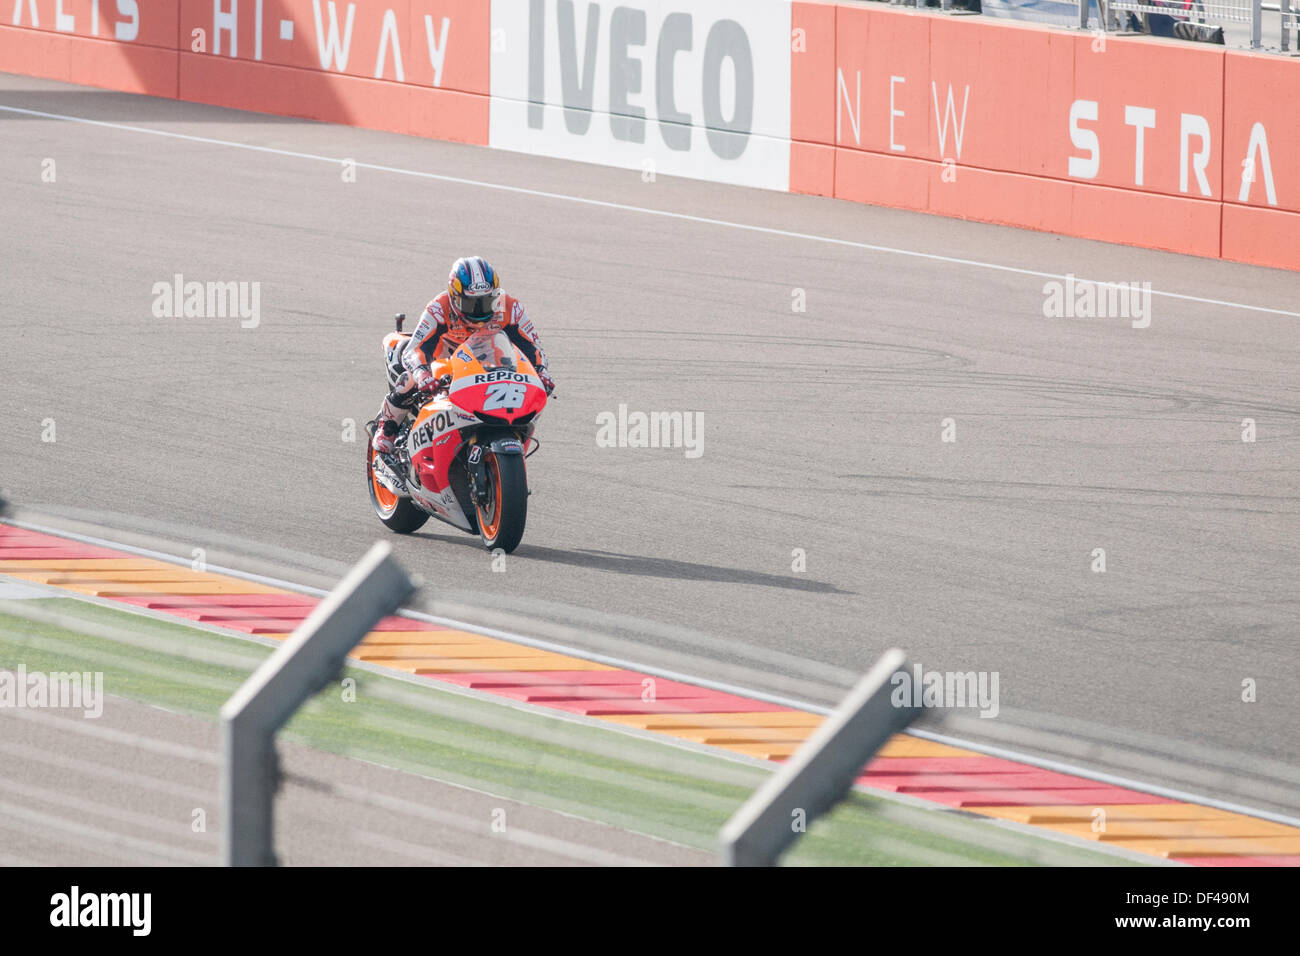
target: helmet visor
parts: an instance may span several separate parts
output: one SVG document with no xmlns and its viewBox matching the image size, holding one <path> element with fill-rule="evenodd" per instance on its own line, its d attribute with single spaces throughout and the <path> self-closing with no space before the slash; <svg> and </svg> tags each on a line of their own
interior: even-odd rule
<svg viewBox="0 0 1300 956">
<path fill-rule="evenodd" d="M 472 322 L 480 323 L 485 321 L 492 316 L 497 295 L 495 290 L 483 294 L 473 295 L 464 292 L 460 297 L 460 310 L 465 319 Z"/>
</svg>

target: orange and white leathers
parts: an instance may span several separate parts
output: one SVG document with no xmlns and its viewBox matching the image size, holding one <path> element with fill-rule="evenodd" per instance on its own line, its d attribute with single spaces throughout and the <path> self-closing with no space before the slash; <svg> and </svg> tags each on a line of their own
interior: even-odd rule
<svg viewBox="0 0 1300 956">
<path fill-rule="evenodd" d="M 547 359 L 535 329 L 521 303 L 515 298 L 503 292 L 498 295 L 492 319 L 478 325 L 463 321 L 451 309 L 449 293 L 443 292 L 428 304 L 412 334 L 403 347 L 401 361 L 404 371 L 385 400 L 380 419 L 391 420 L 400 426 L 407 416 L 413 403 L 418 373 L 421 368 L 427 368 L 435 379 L 442 374 L 442 364 L 434 358 L 444 358 L 458 345 L 476 331 L 487 328 L 503 331 L 533 365 L 548 390 L 553 385 L 547 370 Z"/>
</svg>

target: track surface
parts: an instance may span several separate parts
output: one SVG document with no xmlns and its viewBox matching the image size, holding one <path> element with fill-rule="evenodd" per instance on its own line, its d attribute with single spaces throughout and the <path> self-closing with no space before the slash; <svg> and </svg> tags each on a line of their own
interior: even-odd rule
<svg viewBox="0 0 1300 956">
<path fill-rule="evenodd" d="M 0 112 L 0 484 L 21 504 L 107 511 L 181 528 L 197 548 L 226 535 L 351 562 L 381 533 L 362 488 L 363 445 L 340 440 L 343 420 L 371 418 L 382 394 L 379 341 L 394 310 L 417 316 L 457 254 L 483 253 L 538 323 L 561 390 L 543 422 L 526 540 L 500 574 L 476 540 L 440 524 L 395 544 L 400 558 L 442 595 L 608 612 L 697 629 L 730 642 L 706 651 L 724 669 L 776 650 L 857 673 L 893 644 L 930 669 L 998 671 L 1003 713 L 1058 715 L 1294 763 L 1300 714 L 1299 567 L 1300 318 L 1156 296 L 1150 329 L 1132 329 L 1126 319 L 1044 319 L 1043 278 L 366 169 L 347 183 L 333 163 Z M 1157 290 L 1296 311 L 1296 275 L 815 199 L 663 179 L 643 184 L 640 174 L 0 76 L 0 104 L 901 248 L 1055 274 L 1152 283 Z M 244 330 L 236 319 L 154 319 L 151 287 L 178 272 L 188 279 L 261 282 L 261 326 Z M 703 411 L 704 452 L 596 447 L 596 415 L 623 405 L 634 411 Z M 807 314 L 791 313 L 793 289 L 806 289 Z M 1107 573 L 1090 572 L 1093 548 L 1105 548 Z M 940 442 L 943 418 L 956 419 L 957 442 Z M 1258 702 L 1240 701 L 1244 678 L 1257 681 Z M 1257 420 L 1258 441 L 1240 440 L 1245 417 Z M 57 182 L 41 182 L 42 160 L 56 161 Z M 791 572 L 795 548 L 806 549 L 807 572 Z M 57 442 L 41 442 L 44 419 L 56 420 Z"/>
<path fill-rule="evenodd" d="M 0 710 L 0 753 L 8 768 L 0 782 L 0 866 L 214 865 L 221 857 L 223 823 L 219 801 L 220 728 L 217 724 L 120 698 L 109 698 L 101 718 L 91 721 L 56 711 Z M 277 855 L 287 865 L 624 865 L 629 864 L 708 865 L 711 855 L 560 813 L 533 807 L 411 774 L 281 741 L 277 745 L 285 782 L 276 810 Z M 493 829 L 493 811 L 506 826 Z"/>
</svg>

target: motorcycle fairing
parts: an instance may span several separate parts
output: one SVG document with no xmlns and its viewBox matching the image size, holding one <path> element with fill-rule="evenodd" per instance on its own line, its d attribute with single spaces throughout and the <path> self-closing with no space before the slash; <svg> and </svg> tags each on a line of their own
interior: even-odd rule
<svg viewBox="0 0 1300 956">
<path fill-rule="evenodd" d="M 408 483 L 412 498 L 419 504 L 431 510 L 465 530 L 471 530 L 472 526 L 451 486 L 450 470 L 464 442 L 460 429 L 479 424 L 477 417 L 460 410 L 443 397 L 426 404 L 420 409 L 406 436 L 406 446 L 411 463 L 411 479 Z"/>
</svg>

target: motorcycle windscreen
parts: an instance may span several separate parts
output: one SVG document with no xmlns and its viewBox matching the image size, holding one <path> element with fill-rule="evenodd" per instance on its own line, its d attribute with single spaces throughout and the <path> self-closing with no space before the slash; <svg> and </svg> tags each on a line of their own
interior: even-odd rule
<svg viewBox="0 0 1300 956">
<path fill-rule="evenodd" d="M 463 345 L 485 369 L 494 369 L 503 368 L 515 370 L 517 366 L 516 352 L 513 345 L 505 333 L 500 331 L 492 332 L 483 331 L 470 336 Z"/>
</svg>

